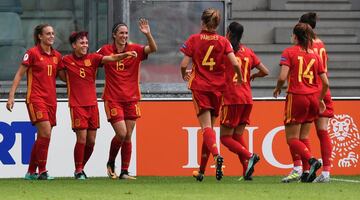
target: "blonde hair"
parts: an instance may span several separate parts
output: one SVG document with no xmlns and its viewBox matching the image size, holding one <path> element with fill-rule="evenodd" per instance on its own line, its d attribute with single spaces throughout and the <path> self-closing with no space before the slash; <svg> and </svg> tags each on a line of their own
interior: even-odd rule
<svg viewBox="0 0 360 200">
<path fill-rule="evenodd" d="M 206 27 L 208 29 L 216 29 L 218 26 L 219 25 L 221 16 L 220 15 L 220 11 L 214 8 L 209 8 L 205 10 L 204 10 L 202 14 L 201 19 L 203 23 Z"/>
</svg>

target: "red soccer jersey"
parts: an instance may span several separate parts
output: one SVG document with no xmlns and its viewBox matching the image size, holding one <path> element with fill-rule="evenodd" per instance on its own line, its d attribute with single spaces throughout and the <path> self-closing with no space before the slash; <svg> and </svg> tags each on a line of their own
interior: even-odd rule
<svg viewBox="0 0 360 200">
<path fill-rule="evenodd" d="M 327 73 L 327 65 L 328 57 L 325 47 L 324 43 L 319 39 L 317 39 L 313 41 L 313 43 L 312 47 L 315 53 L 319 55 L 322 61 L 323 66 L 326 73 Z"/>
<path fill-rule="evenodd" d="M 226 73 L 226 89 L 224 93 L 224 105 L 239 104 L 253 104 L 252 95 L 250 80 L 251 70 L 255 67 L 260 64 L 260 60 L 251 49 L 243 45 L 239 49 L 235 54 L 235 55 L 239 63 L 241 63 L 241 70 L 243 77 L 243 82 L 241 85 L 237 84 L 237 75 L 235 72 L 229 59 L 225 57 Z"/>
<path fill-rule="evenodd" d="M 117 62 L 111 62 L 104 65 L 105 69 L 105 86 L 103 95 L 103 99 L 105 100 L 117 102 L 122 102 L 139 101 L 141 97 L 139 86 L 140 71 L 140 67 L 141 61 L 146 60 L 147 56 L 144 51 L 144 46 L 136 44 L 127 44 L 123 52 L 129 51 L 136 51 L 138 57 L 129 57 Z M 115 44 L 108 44 L 101 47 L 98 52 L 103 55 L 111 55 L 119 53 L 123 53 L 117 51 Z"/>
<path fill-rule="evenodd" d="M 297 94 L 309 94 L 313 93 L 318 92 L 318 87 L 320 81 L 319 75 L 325 72 L 320 58 L 317 54 L 316 55 L 313 51 L 309 53 L 305 51 L 298 45 L 293 46 L 288 48 L 283 51 L 281 58 L 280 65 L 285 65 L 289 67 L 288 84 L 288 88 L 287 92 Z"/>
<path fill-rule="evenodd" d="M 66 69 L 67 75 L 67 83 L 69 103 L 70 106 L 90 106 L 97 105 L 96 87 L 95 83 L 97 68 L 100 66 L 103 56 L 99 54 L 95 53 L 91 53 L 79 58 L 75 54 L 70 54 L 63 57 L 63 68 Z"/>
<path fill-rule="evenodd" d="M 23 58 L 22 65 L 27 66 L 27 98 L 26 96 L 27 103 L 38 102 L 42 102 L 53 106 L 57 104 L 56 95 L 56 75 L 57 69 L 61 64 L 61 55 L 57 50 L 52 49 L 50 54 L 45 53 L 42 49 L 40 45 L 37 45 L 29 49 L 28 49 Z"/>
<path fill-rule="evenodd" d="M 225 88 L 225 73 L 224 56 L 234 51 L 233 50 L 229 41 L 225 38 L 215 33 L 204 31 L 202 31 L 198 34 L 192 34 L 179 50 L 185 54 L 185 55 L 191 57 L 192 59 L 193 66 L 191 78 L 189 81 L 189 88 L 191 89 L 205 91 L 223 91 Z"/>
</svg>

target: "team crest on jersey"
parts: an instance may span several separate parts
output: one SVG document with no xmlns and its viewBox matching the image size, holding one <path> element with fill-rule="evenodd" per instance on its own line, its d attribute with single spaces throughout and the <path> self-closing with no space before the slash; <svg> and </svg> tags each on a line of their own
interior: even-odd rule
<svg viewBox="0 0 360 200">
<path fill-rule="evenodd" d="M 79 127 L 80 125 L 80 121 L 81 123 L 80 119 L 75 119 L 74 127 L 75 125 L 75 127 Z"/>
<path fill-rule="evenodd" d="M 90 59 L 85 59 L 84 61 L 84 65 L 87 67 L 91 66 L 91 62 Z"/>
<path fill-rule="evenodd" d="M 111 116 L 116 116 L 117 114 L 117 110 L 118 109 L 114 108 L 113 109 L 112 108 L 110 112 Z"/>
<path fill-rule="evenodd" d="M 332 151 L 331 159 L 334 165 L 336 165 L 341 168 L 345 168 L 356 167 L 359 161 L 360 143 L 360 135 L 356 125 L 352 117 L 346 114 L 342 114 L 340 115 L 336 115 L 331 119 L 329 120 L 328 129 L 333 146 Z"/>
<path fill-rule="evenodd" d="M 57 57 L 53 57 L 53 62 L 54 64 L 58 64 L 58 58 Z"/>
<path fill-rule="evenodd" d="M 38 119 L 42 119 L 43 118 L 43 114 L 42 111 L 37 111 L 36 114 L 36 118 Z"/>
</svg>

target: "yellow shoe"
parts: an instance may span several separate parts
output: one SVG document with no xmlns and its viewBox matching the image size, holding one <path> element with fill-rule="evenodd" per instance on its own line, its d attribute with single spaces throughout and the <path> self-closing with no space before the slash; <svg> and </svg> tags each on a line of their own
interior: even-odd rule
<svg viewBox="0 0 360 200">
<path fill-rule="evenodd" d="M 118 177 L 115 171 L 115 167 L 114 162 L 108 162 L 107 165 L 107 174 L 109 178 L 113 179 L 117 179 Z"/>
</svg>

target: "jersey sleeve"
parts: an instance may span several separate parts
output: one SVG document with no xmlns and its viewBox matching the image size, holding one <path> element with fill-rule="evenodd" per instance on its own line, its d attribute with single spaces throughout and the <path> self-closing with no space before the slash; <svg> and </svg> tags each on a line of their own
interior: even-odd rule
<svg viewBox="0 0 360 200">
<path fill-rule="evenodd" d="M 257 55 L 253 52 L 254 51 L 250 49 L 252 61 L 253 61 L 253 65 L 251 66 L 251 70 L 252 69 L 260 64 L 261 61 L 260 60 Z"/>
<path fill-rule="evenodd" d="M 280 65 L 285 65 L 290 67 L 290 57 L 289 52 L 286 48 L 286 50 L 284 50 L 282 54 L 280 60 L 280 64 L 278 65 L 282 66 Z"/>
<path fill-rule="evenodd" d="M 193 53 L 193 49 L 192 46 L 193 48 L 192 39 L 193 37 L 192 36 L 186 41 L 185 42 L 180 48 L 180 51 L 186 55 L 186 56 L 191 57 L 192 57 Z"/>
<path fill-rule="evenodd" d="M 29 50 L 27 50 L 23 57 L 23 59 L 21 63 L 23 65 L 27 67 L 31 66 L 33 63 L 33 55 L 31 51 Z"/>
<path fill-rule="evenodd" d="M 145 46 L 143 45 L 136 45 L 135 52 L 136 50 L 138 58 L 142 61 L 147 59 L 148 54 L 145 53 Z"/>
<path fill-rule="evenodd" d="M 321 62 L 321 58 L 317 55 L 316 54 L 318 65 L 318 73 L 319 75 L 326 72 L 322 61 Z"/>
<path fill-rule="evenodd" d="M 104 49 L 106 48 L 103 46 L 101 48 L 96 51 L 96 53 L 103 55 L 105 55 Z"/>
<path fill-rule="evenodd" d="M 101 66 L 102 58 L 103 60 L 104 55 L 98 53 L 94 53 L 93 52 L 92 57 L 94 64 L 94 66 L 99 67 Z"/>
</svg>

